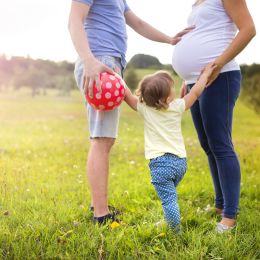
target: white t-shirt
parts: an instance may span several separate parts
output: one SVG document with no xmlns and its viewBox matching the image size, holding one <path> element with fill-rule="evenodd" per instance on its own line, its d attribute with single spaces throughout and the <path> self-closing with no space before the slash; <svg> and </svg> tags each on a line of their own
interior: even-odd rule
<svg viewBox="0 0 260 260">
<path fill-rule="evenodd" d="M 185 103 L 184 99 L 176 99 L 170 103 L 168 110 L 157 110 L 154 108 L 147 106 L 143 103 L 138 102 L 137 107 L 138 112 L 143 116 L 144 120 L 144 128 L 145 150 L 145 158 L 150 159 L 155 158 L 162 155 L 166 153 L 170 153 L 182 158 L 186 158 L 186 151 L 181 129 L 181 121 L 182 115 L 185 110 Z"/>
<path fill-rule="evenodd" d="M 195 83 L 202 69 L 209 63 L 213 61 L 224 52 L 236 35 L 237 30 L 236 26 L 226 12 L 224 8 L 222 0 L 206 0 L 198 5 L 192 7 L 192 11 L 188 19 L 188 25 L 190 26 L 194 25 L 197 27 L 194 30 L 185 35 L 182 39 L 176 46 L 173 53 L 172 65 L 177 74 L 185 80 L 186 84 L 190 84 Z M 231 71 L 240 69 L 238 64 L 233 59 L 222 68 L 221 72 Z"/>
</svg>

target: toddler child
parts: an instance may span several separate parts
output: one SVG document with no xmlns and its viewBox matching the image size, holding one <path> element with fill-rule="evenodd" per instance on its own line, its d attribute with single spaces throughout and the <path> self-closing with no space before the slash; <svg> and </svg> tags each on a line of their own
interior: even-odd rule
<svg viewBox="0 0 260 260">
<path fill-rule="evenodd" d="M 213 65 L 208 65 L 201 74 L 197 82 L 192 88 L 188 94 L 182 98 L 177 98 L 175 92 L 173 79 L 169 73 L 165 71 L 159 71 L 153 74 L 145 76 L 140 83 L 136 93 L 137 97 L 133 95 L 127 87 L 125 101 L 130 107 L 140 113 L 144 120 L 145 157 L 150 160 L 149 166 L 153 184 L 162 203 L 163 208 L 166 221 L 172 229 L 179 230 L 180 218 L 180 213 L 178 204 L 176 188 L 186 172 L 187 167 L 185 147 L 181 129 L 181 120 L 183 112 L 191 107 L 201 94 L 206 86 L 208 79 L 211 74 L 214 67 Z"/>
</svg>

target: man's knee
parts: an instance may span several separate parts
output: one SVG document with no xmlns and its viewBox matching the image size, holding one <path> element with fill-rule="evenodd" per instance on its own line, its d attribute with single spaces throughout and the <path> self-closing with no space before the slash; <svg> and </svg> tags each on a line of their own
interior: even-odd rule
<svg viewBox="0 0 260 260">
<path fill-rule="evenodd" d="M 111 149 L 115 142 L 115 138 L 99 137 L 97 138 L 92 138 L 91 141 L 91 145 L 100 148 L 98 149 L 102 149 L 105 152 L 110 152 Z"/>
</svg>

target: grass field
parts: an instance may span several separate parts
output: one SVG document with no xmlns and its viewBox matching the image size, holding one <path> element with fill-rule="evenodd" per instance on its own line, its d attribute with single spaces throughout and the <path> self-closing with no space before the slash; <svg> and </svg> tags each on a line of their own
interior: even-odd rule
<svg viewBox="0 0 260 260">
<path fill-rule="evenodd" d="M 110 169 L 110 203 L 123 211 L 122 224 L 118 227 L 97 227 L 92 224 L 89 209 L 90 198 L 85 174 L 85 161 L 88 149 L 88 138 L 85 112 L 80 95 L 75 90 L 70 97 L 59 97 L 52 93 L 47 96 L 32 97 L 25 91 L 0 93 L 0 259 L 211 259 L 260 259 L 260 193 L 259 189 L 260 181 L 260 118 L 239 101 L 236 108 L 234 123 L 234 143 L 241 161 L 242 175 L 240 213 L 236 230 L 232 234 L 218 235 L 213 230 L 218 219 L 205 210 L 208 204 L 213 205 L 213 190 L 205 156 L 199 146 L 188 111 L 183 121 L 183 130 L 188 153 L 189 170 L 178 188 L 183 230 L 182 235 L 177 236 L 164 226 L 156 226 L 155 223 L 163 218 L 161 205 L 151 184 L 147 164 L 143 155 L 143 128 L 141 119 L 124 104 L 122 110 L 119 137 L 112 151 Z"/>
</svg>

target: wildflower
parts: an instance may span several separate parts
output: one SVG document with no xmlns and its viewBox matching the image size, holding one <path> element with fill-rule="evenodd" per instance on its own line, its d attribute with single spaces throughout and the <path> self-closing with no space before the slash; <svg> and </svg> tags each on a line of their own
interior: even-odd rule
<svg viewBox="0 0 260 260">
<path fill-rule="evenodd" d="M 120 225 L 118 222 L 114 221 L 115 222 L 112 222 L 110 226 L 111 226 L 112 229 L 118 228 Z"/>
</svg>

